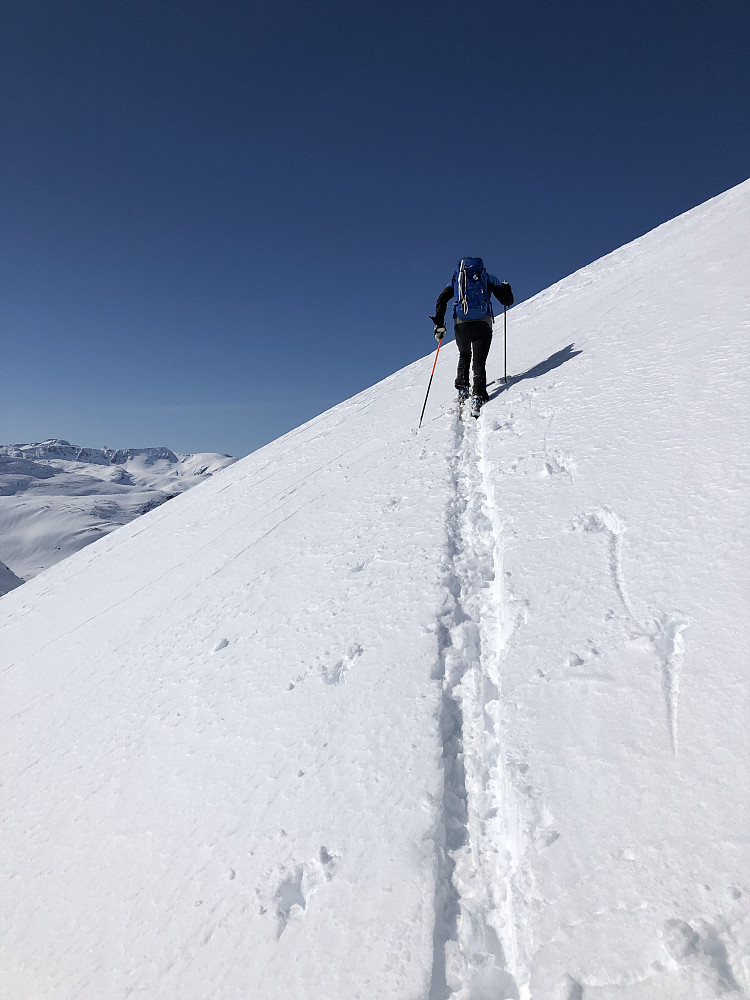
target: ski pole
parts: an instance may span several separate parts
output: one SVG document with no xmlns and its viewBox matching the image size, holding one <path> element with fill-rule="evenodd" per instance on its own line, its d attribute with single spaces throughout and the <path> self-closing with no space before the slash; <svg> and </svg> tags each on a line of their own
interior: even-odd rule
<svg viewBox="0 0 750 1000">
<path fill-rule="evenodd" d="M 504 381 L 507 385 L 507 306 L 504 306 L 504 358 L 505 362 L 504 377 Z"/>
<path fill-rule="evenodd" d="M 438 346 L 427 390 L 420 418 L 418 429 L 420 429 L 425 410 L 426 408 L 427 400 L 431 386 L 437 361 L 442 343 L 442 338 L 438 342 Z"/>
</svg>

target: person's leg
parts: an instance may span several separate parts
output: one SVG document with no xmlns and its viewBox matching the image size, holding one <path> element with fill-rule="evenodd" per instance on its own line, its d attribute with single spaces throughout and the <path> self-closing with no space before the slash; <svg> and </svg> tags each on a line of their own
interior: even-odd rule
<svg viewBox="0 0 750 1000">
<path fill-rule="evenodd" d="M 472 353 L 472 341 L 471 334 L 461 329 L 466 324 L 455 324 L 455 337 L 459 355 L 456 379 L 454 384 L 457 389 L 468 388 L 469 384 L 469 375 Z"/>
<path fill-rule="evenodd" d="M 484 402 L 489 398 L 486 389 L 486 362 L 492 340 L 492 333 L 490 328 L 483 324 L 484 330 L 474 334 L 472 339 L 473 367 L 473 394 L 479 396 Z"/>
</svg>

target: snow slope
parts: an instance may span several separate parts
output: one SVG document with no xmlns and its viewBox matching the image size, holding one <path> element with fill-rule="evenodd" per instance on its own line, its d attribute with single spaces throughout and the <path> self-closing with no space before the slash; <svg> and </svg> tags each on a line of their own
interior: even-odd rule
<svg viewBox="0 0 750 1000">
<path fill-rule="evenodd" d="M 0 916 L 0 988 L 13 997 L 288 998 L 388 1000 L 690 1000 L 750 996 L 750 871 L 747 492 L 750 183 L 745 183 L 591 265 L 509 313 L 509 383 L 503 387 L 499 344 L 489 358 L 492 399 L 477 422 L 457 418 L 450 345 L 441 355 L 423 427 L 414 431 L 432 359 L 415 363 L 47 571 L 1 601 L 4 771 L 2 851 L 8 875 Z"/>
<path fill-rule="evenodd" d="M 177 455 L 164 447 L 122 450 L 83 448 L 63 440 L 52 439 L 41 443 L 0 446 L 0 555 L 22 582 L 125 523 L 189 488 L 209 475 L 236 460 L 228 456 L 215 454 Z M 0 594 L 16 585 L 0 576 Z"/>
</svg>

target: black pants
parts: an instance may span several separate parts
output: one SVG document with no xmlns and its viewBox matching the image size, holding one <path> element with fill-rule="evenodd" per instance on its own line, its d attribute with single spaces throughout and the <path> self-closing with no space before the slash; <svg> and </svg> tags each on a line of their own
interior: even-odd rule
<svg viewBox="0 0 750 1000">
<path fill-rule="evenodd" d="M 492 328 L 483 321 L 454 324 L 455 338 L 459 353 L 459 357 L 455 387 L 460 388 L 469 386 L 469 370 L 473 358 L 473 393 L 486 398 L 486 361 L 492 341 Z"/>
</svg>

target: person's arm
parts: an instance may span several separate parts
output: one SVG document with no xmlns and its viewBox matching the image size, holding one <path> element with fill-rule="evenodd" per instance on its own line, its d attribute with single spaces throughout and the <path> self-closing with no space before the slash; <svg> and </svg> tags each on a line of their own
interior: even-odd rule
<svg viewBox="0 0 750 1000">
<path fill-rule="evenodd" d="M 490 293 L 494 295 L 503 306 L 508 307 L 512 306 L 514 302 L 514 298 L 510 284 L 506 281 L 502 282 L 494 275 L 488 275 L 488 289 Z"/>
<path fill-rule="evenodd" d="M 435 327 L 443 327 L 445 323 L 445 315 L 448 302 L 454 297 L 454 293 L 452 285 L 445 287 L 437 299 L 436 306 L 435 315 L 430 317 L 433 321 Z"/>
</svg>

